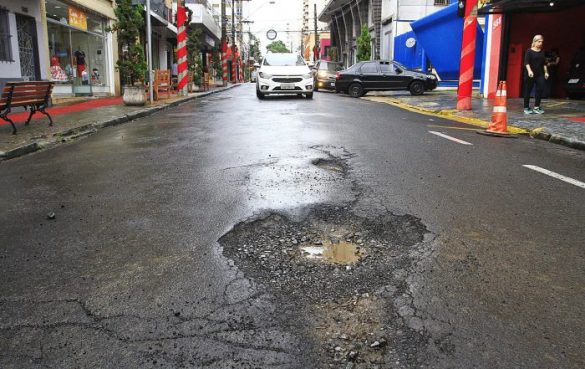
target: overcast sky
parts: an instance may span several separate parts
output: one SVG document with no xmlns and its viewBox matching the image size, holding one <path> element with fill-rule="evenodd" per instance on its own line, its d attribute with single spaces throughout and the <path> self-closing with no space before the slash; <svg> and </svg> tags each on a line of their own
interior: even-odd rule
<svg viewBox="0 0 585 369">
<path fill-rule="evenodd" d="M 290 48 L 292 41 L 294 52 L 300 45 L 300 30 L 302 26 L 302 0 L 252 0 L 248 2 L 244 2 L 244 18 L 255 22 L 249 26 L 251 31 L 259 40 L 265 54 L 265 48 L 271 41 L 267 39 L 266 32 L 271 29 L 277 30 L 277 36 L 276 40 L 281 40 Z M 248 31 L 248 25 L 244 25 L 244 31 Z M 287 22 L 289 31 L 298 31 L 287 33 Z"/>
</svg>

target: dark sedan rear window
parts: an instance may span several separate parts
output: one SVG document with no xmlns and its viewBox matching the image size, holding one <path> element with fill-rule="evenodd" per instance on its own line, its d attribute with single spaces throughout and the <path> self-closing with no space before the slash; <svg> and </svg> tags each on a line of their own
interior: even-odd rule
<svg viewBox="0 0 585 369">
<path fill-rule="evenodd" d="M 321 62 L 319 66 L 319 69 L 322 70 L 329 70 L 327 71 L 335 72 L 343 69 L 341 63 L 325 62 Z"/>
<path fill-rule="evenodd" d="M 360 70 L 361 73 L 376 73 L 378 72 L 377 67 L 377 63 L 373 62 L 367 62 L 363 64 Z"/>
</svg>

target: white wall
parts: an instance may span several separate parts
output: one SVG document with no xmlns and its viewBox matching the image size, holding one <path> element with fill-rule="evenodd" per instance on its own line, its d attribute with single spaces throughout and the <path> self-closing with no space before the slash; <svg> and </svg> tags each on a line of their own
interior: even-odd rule
<svg viewBox="0 0 585 369">
<path fill-rule="evenodd" d="M 41 21 L 39 2 L 34 0 L 0 0 L 0 5 L 9 10 L 9 21 L 11 38 L 12 56 L 13 62 L 0 62 L 0 78 L 6 79 L 15 78 L 21 78 L 20 61 L 18 50 L 18 43 L 16 25 L 16 13 L 29 16 L 35 18 L 38 45 L 39 67 L 42 79 L 47 79 L 47 67 L 49 63 L 48 57 L 43 46 L 46 42 Z"/>
<path fill-rule="evenodd" d="M 392 23 L 382 26 L 381 57 L 391 59 L 393 58 L 393 53 L 394 43 L 393 38 L 407 32 L 411 31 L 410 23 L 444 8 L 444 6 L 434 6 L 434 0 L 384 0 L 382 3 L 382 22 L 392 17 Z"/>
</svg>

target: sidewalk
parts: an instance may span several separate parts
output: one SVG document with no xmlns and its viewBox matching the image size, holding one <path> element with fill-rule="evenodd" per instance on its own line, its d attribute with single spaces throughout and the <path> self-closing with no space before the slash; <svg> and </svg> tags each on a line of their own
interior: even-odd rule
<svg viewBox="0 0 585 369">
<path fill-rule="evenodd" d="M 179 96 L 175 94 L 168 98 L 163 98 L 149 105 L 138 107 L 125 106 L 121 97 L 114 97 L 96 98 L 74 104 L 56 105 L 47 109 L 53 119 L 53 126 L 49 126 L 48 118 L 37 112 L 28 126 L 23 125 L 29 113 L 13 113 L 8 116 L 16 123 L 17 133 L 13 136 L 11 124 L 0 119 L 0 160 L 10 159 L 43 149 L 84 136 L 91 134 L 102 128 L 127 122 L 183 103 L 198 98 L 222 91 L 237 86 L 229 83 L 227 87 L 212 86 L 208 91 L 190 93 L 188 96 Z"/>
<path fill-rule="evenodd" d="M 527 134 L 532 137 L 578 149 L 585 150 L 585 100 L 551 99 L 543 99 L 541 106 L 546 112 L 541 115 L 523 115 L 523 99 L 515 98 L 507 101 L 508 128 L 511 133 L 522 134 Z M 369 93 L 363 98 L 373 101 L 381 102 L 418 112 L 477 126 L 485 129 L 491 120 L 493 101 L 476 96 L 472 98 L 472 111 L 466 111 L 460 112 L 456 110 L 456 90 L 448 89 L 439 89 L 420 96 L 412 96 L 406 91 L 374 92 Z M 535 99 L 530 99 L 532 104 Z"/>
</svg>

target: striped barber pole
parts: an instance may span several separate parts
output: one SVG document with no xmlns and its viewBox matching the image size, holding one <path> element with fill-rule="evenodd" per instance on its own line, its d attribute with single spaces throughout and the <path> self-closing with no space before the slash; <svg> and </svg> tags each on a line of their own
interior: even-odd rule
<svg viewBox="0 0 585 369">
<path fill-rule="evenodd" d="M 227 46 L 224 39 L 222 45 L 222 49 L 221 47 L 222 53 L 222 78 L 224 82 L 224 84 L 227 83 L 228 77 L 228 72 L 227 53 Z"/>
<path fill-rule="evenodd" d="M 177 52 L 178 62 L 178 90 L 180 95 L 185 96 L 188 94 L 187 81 L 188 77 L 187 48 L 187 27 L 186 23 L 187 17 L 185 6 L 177 6 L 177 23 L 178 29 L 177 40 L 178 48 Z"/>
<path fill-rule="evenodd" d="M 473 81 L 475 53 L 477 18 L 477 6 L 478 0 L 466 0 L 464 24 L 462 46 L 460 64 L 460 72 L 457 102 L 457 110 L 471 110 L 472 106 L 471 101 Z"/>
<path fill-rule="evenodd" d="M 231 77 L 232 83 L 237 83 L 236 70 L 236 64 L 238 62 L 234 59 L 236 58 L 232 58 L 231 69 Z"/>
</svg>

